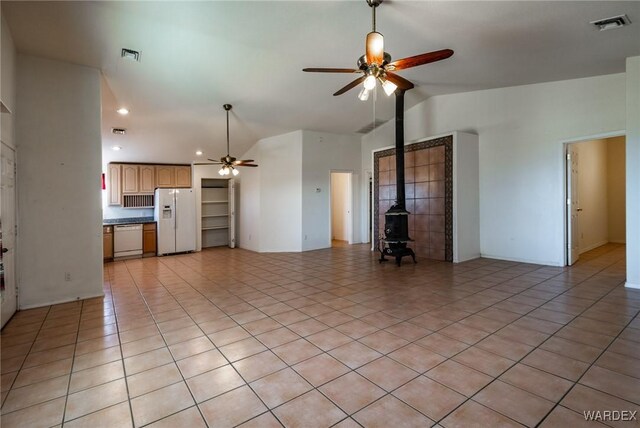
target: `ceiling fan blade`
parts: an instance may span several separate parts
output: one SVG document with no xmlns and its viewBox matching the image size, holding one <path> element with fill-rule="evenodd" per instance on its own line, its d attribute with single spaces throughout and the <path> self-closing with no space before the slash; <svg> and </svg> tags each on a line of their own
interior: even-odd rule
<svg viewBox="0 0 640 428">
<path fill-rule="evenodd" d="M 449 49 L 445 49 L 443 50 L 435 51 L 401 59 L 394 61 L 387 65 L 387 68 L 391 70 L 400 70 L 409 68 L 446 59 L 450 57 L 454 54 L 454 51 Z"/>
<path fill-rule="evenodd" d="M 197 162 L 199 163 L 194 163 L 194 165 L 214 165 L 221 164 L 218 162 Z"/>
<path fill-rule="evenodd" d="M 235 166 L 242 167 L 258 167 L 258 165 L 256 164 L 239 164 Z"/>
<path fill-rule="evenodd" d="M 234 162 L 234 165 L 239 165 L 245 163 L 249 163 L 254 162 L 254 160 L 246 159 L 244 160 L 238 160 Z"/>
<path fill-rule="evenodd" d="M 362 76 L 357 79 L 353 81 L 339 90 L 335 93 L 332 95 L 336 96 L 340 95 L 346 92 L 355 87 L 361 83 L 365 80 L 366 76 Z"/>
<path fill-rule="evenodd" d="M 305 68 L 301 71 L 308 72 L 313 72 L 334 73 L 356 73 L 361 72 L 360 70 L 344 68 Z"/>
<path fill-rule="evenodd" d="M 408 90 L 413 88 L 414 84 L 408 80 L 396 74 L 387 71 L 386 75 L 386 79 L 391 82 L 393 83 L 399 88 L 403 90 Z"/>
</svg>

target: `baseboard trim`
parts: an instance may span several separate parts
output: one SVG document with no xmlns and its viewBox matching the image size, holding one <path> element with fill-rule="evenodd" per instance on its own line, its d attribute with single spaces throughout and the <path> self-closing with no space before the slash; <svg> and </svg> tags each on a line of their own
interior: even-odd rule
<svg viewBox="0 0 640 428">
<path fill-rule="evenodd" d="M 610 242 L 608 240 L 604 240 L 595 244 L 593 244 L 583 249 L 584 248 L 580 248 L 579 253 L 580 254 L 590 251 L 601 246 L 605 245 Z"/>
<path fill-rule="evenodd" d="M 635 289 L 640 289 L 640 284 L 631 283 L 627 281 L 626 283 L 625 281 L 625 286 L 626 288 Z"/>
<path fill-rule="evenodd" d="M 481 253 L 480 257 L 490 259 L 506 261 L 522 263 L 532 264 L 544 266 L 548 266 L 561 267 L 565 266 L 564 262 L 550 261 L 545 261 L 528 259 L 511 257 L 500 256 L 492 255 L 484 253 Z"/>
<path fill-rule="evenodd" d="M 42 307 L 49 306 L 66 303 L 80 301 L 100 297 L 104 297 L 104 293 L 99 293 L 99 294 L 83 296 L 76 298 L 65 299 L 46 303 L 37 303 L 29 305 L 20 305 L 19 310 L 24 310 L 37 308 Z"/>
</svg>

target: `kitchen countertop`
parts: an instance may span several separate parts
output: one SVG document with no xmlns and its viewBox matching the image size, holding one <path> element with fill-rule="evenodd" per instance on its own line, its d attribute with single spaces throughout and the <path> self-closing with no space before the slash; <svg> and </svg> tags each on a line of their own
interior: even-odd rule
<svg viewBox="0 0 640 428">
<path fill-rule="evenodd" d="M 121 218 L 103 219 L 103 226 L 112 225 L 138 224 L 151 223 L 155 223 L 154 217 L 130 217 L 128 218 Z"/>
</svg>

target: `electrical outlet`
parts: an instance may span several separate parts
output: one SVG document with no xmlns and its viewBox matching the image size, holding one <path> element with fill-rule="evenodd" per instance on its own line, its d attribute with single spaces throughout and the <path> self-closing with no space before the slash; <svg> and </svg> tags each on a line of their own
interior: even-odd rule
<svg viewBox="0 0 640 428">
<path fill-rule="evenodd" d="M 71 280 L 71 273 L 69 272 L 65 272 L 64 278 L 65 276 L 65 281 L 70 282 Z"/>
</svg>

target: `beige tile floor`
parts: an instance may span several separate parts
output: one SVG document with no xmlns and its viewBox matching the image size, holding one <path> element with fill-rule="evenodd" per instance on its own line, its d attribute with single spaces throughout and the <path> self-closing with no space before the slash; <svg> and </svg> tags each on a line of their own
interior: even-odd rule
<svg viewBox="0 0 640 428">
<path fill-rule="evenodd" d="M 342 247 L 299 254 L 257 254 L 237 249 L 215 249 L 193 254 L 106 264 L 104 286 L 105 297 L 19 312 L 2 332 L 2 427 L 118 427 L 150 425 L 156 427 L 280 427 L 430 426 L 457 427 L 482 426 L 576 427 L 604 425 L 584 421 L 583 410 L 640 410 L 640 292 L 624 289 L 624 246 L 607 245 L 584 255 L 575 267 L 561 268 L 483 259 L 457 265 L 425 260 L 398 268 L 392 263 L 380 265 L 365 246 Z M 614 426 L 638 426 L 638 421 L 610 423 Z"/>
</svg>

